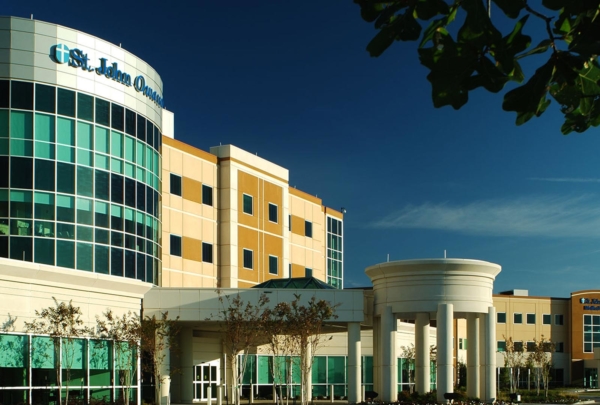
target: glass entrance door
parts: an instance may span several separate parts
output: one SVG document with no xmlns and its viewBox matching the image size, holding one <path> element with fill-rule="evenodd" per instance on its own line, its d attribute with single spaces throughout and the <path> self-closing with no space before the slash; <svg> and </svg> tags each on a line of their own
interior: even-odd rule
<svg viewBox="0 0 600 405">
<path fill-rule="evenodd" d="M 598 386 L 598 369 L 586 368 L 585 371 L 584 387 L 587 388 L 597 388 Z"/>
<path fill-rule="evenodd" d="M 218 360 L 200 364 L 194 366 L 194 400 L 199 401 L 207 401 L 207 388 L 211 386 L 211 399 L 217 399 L 217 386 L 219 383 L 219 375 L 220 361 Z"/>
</svg>

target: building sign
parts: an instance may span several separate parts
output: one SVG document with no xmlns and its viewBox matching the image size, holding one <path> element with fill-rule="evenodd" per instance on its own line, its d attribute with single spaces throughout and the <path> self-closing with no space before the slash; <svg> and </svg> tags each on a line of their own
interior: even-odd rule
<svg viewBox="0 0 600 405">
<path fill-rule="evenodd" d="M 581 304 L 584 304 L 583 309 L 586 310 L 596 311 L 600 311 L 600 299 L 596 298 L 580 298 L 580 300 L 579 300 Z M 588 304 L 593 304 L 591 305 Z"/>
<path fill-rule="evenodd" d="M 77 48 L 71 49 L 67 46 L 63 44 L 57 44 L 51 48 L 51 54 L 55 62 L 61 64 L 68 63 L 68 66 L 81 69 L 88 72 L 94 72 L 98 75 L 117 82 L 127 87 L 133 86 L 136 91 L 141 93 L 163 109 L 164 107 L 164 100 L 160 94 L 146 84 L 146 80 L 143 75 L 139 75 L 132 79 L 130 74 L 120 70 L 117 62 L 110 63 L 107 58 L 99 58 L 99 62 L 97 66 L 92 66 L 86 53 Z"/>
</svg>

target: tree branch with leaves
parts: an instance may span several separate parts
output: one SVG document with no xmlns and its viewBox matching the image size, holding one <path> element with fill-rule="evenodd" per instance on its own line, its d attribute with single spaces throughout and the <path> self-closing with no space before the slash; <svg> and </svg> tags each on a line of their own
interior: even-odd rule
<svg viewBox="0 0 600 405">
<path fill-rule="evenodd" d="M 600 50 L 600 0 L 543 0 L 532 6 L 530 0 L 492 0 L 488 3 L 481 0 L 353 0 L 360 6 L 362 19 L 373 23 L 378 32 L 366 47 L 371 56 L 378 57 L 389 48 L 394 41 L 420 41 L 418 46 L 419 62 L 429 70 L 427 78 L 431 84 L 433 105 L 437 107 L 449 105 L 457 110 L 468 102 L 469 92 L 479 87 L 496 94 L 512 81 L 520 85 L 505 93 L 502 108 L 517 113 L 516 124 L 520 125 L 544 113 L 553 99 L 559 104 L 564 120 L 561 130 L 563 134 L 585 131 L 591 127 L 600 125 L 600 66 L 597 61 Z M 544 61 L 527 80 L 521 65 L 522 59 L 543 54 L 536 59 Z M 523 33 L 530 17 L 542 20 L 542 28 L 534 33 L 539 42 L 534 45 L 530 36 Z M 508 29 L 504 29 L 506 17 L 514 21 Z M 501 14 L 492 13 L 491 2 Z"/>
<path fill-rule="evenodd" d="M 77 355 L 83 356 L 83 352 L 76 351 L 75 343 L 77 339 L 93 335 L 93 330 L 86 325 L 82 319 L 82 312 L 80 307 L 73 306 L 71 299 L 68 303 L 58 301 L 55 297 L 52 297 L 55 305 L 42 309 L 41 311 L 35 310 L 36 319 L 31 322 L 24 322 L 24 328 L 27 332 L 39 335 L 48 335 L 52 342 L 55 364 L 57 384 L 59 389 L 58 394 L 59 404 L 62 404 L 62 389 L 64 381 L 66 390 L 65 395 L 65 404 L 69 404 L 69 388 L 71 377 L 71 370 Z M 64 371 L 64 379 L 61 372 Z"/>
</svg>

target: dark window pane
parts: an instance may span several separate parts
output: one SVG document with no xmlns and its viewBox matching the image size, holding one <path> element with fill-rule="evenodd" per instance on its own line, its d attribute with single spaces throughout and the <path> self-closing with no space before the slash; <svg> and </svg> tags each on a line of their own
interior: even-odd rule
<svg viewBox="0 0 600 405">
<path fill-rule="evenodd" d="M 122 204 L 123 202 L 123 177 L 117 174 L 112 173 L 111 176 L 111 201 L 115 203 Z"/>
<path fill-rule="evenodd" d="M 125 204 L 130 207 L 135 208 L 136 192 L 136 181 L 132 179 L 126 177 L 125 182 Z"/>
<path fill-rule="evenodd" d="M 118 248 L 111 248 L 111 270 L 110 274 L 117 276 L 123 276 L 123 250 Z"/>
<path fill-rule="evenodd" d="M 146 192 L 146 188 L 144 184 L 140 182 L 137 182 L 137 201 L 136 208 L 144 212 L 145 208 Z"/>
<path fill-rule="evenodd" d="M 6 156 L 0 156 L 0 188 L 8 188 L 9 184 L 9 175 L 8 177 L 9 169 L 9 158 Z"/>
<path fill-rule="evenodd" d="M 158 152 L 158 138 L 160 134 L 158 130 L 158 127 L 154 127 L 154 143 L 153 141 L 154 149 L 156 149 Z"/>
<path fill-rule="evenodd" d="M 128 134 L 135 136 L 136 134 L 136 113 L 128 109 L 126 109 L 125 118 L 125 132 Z"/>
<path fill-rule="evenodd" d="M 42 238 L 35 238 L 34 244 L 35 250 L 34 262 L 43 264 L 54 265 L 54 258 L 55 248 L 54 243 L 56 242 L 52 239 Z"/>
<path fill-rule="evenodd" d="M 146 244 L 144 239 L 139 237 L 137 238 L 136 239 L 136 250 L 139 252 L 145 252 L 145 250 Z"/>
<path fill-rule="evenodd" d="M 75 194 L 75 166 L 71 164 L 57 162 L 56 174 L 57 182 L 57 191 L 70 194 Z"/>
<path fill-rule="evenodd" d="M 126 249 L 125 254 L 125 276 L 128 278 L 135 278 L 135 266 L 136 262 L 135 257 L 135 252 Z"/>
<path fill-rule="evenodd" d="M 111 125 L 110 124 L 110 104 L 108 101 L 96 98 L 96 109 L 95 113 L 96 123 L 107 126 Z"/>
<path fill-rule="evenodd" d="M 269 204 L 269 221 L 271 222 L 278 223 L 278 208 L 277 206 L 273 204 Z"/>
<path fill-rule="evenodd" d="M 75 268 L 75 243 L 68 241 L 56 240 L 56 260 L 57 266 L 71 268 Z"/>
<path fill-rule="evenodd" d="M 244 249 L 243 252 L 243 266 L 244 268 L 253 269 L 253 252 L 250 250 Z"/>
<path fill-rule="evenodd" d="M 75 236 L 75 229 L 74 225 L 71 224 L 57 223 L 56 227 L 57 231 L 56 234 L 58 238 L 66 239 L 70 239 L 73 240 Z"/>
<path fill-rule="evenodd" d="M 140 281 L 145 281 L 145 255 L 141 253 L 137 253 L 137 262 L 136 269 L 137 267 L 136 275 L 137 279 L 142 280 Z"/>
<path fill-rule="evenodd" d="M 0 80 L 0 108 L 8 108 L 9 106 L 9 81 L 7 80 Z M 7 256 L 2 256 L 5 257 Z"/>
<path fill-rule="evenodd" d="M 171 173 L 170 176 L 170 193 L 179 196 L 183 195 L 182 194 L 182 184 L 181 177 L 175 174 Z"/>
<path fill-rule="evenodd" d="M 79 119 L 81 119 L 93 122 L 94 120 L 94 97 L 81 93 L 77 93 L 77 115 Z"/>
<path fill-rule="evenodd" d="M 8 217 L 9 207 L 9 197 L 8 190 L 6 189 L 0 189 L 0 217 Z M 2 230 L 0 230 L 0 234 L 2 234 Z M 144 235 L 139 235 L 142 236 Z"/>
<path fill-rule="evenodd" d="M 155 282 L 154 281 L 154 276 L 153 261 L 151 257 L 147 255 L 146 260 L 146 282 L 151 283 Z"/>
<path fill-rule="evenodd" d="M 147 187 L 146 188 L 146 212 L 151 215 L 153 214 L 153 191 L 149 186 Z"/>
<path fill-rule="evenodd" d="M 33 238 L 29 237 L 10 237 L 10 258 L 15 260 L 32 261 L 32 246 Z"/>
<path fill-rule="evenodd" d="M 95 241 L 96 243 L 109 244 L 109 233 L 107 230 L 99 229 L 95 229 Z"/>
<path fill-rule="evenodd" d="M 35 105 L 35 110 L 42 111 L 51 113 L 55 113 L 56 98 L 55 93 L 56 91 L 55 87 L 40 84 L 36 84 Z"/>
<path fill-rule="evenodd" d="M 55 189 L 55 162 L 53 161 L 35 159 L 35 189 L 39 190 L 54 191 Z"/>
<path fill-rule="evenodd" d="M 124 235 L 125 239 L 125 248 L 133 250 L 135 250 L 136 245 L 135 240 L 136 239 L 135 236 L 126 234 Z"/>
<path fill-rule="evenodd" d="M 250 215 L 253 215 L 253 197 L 249 195 L 243 194 L 243 212 Z"/>
<path fill-rule="evenodd" d="M 202 203 L 206 205 L 212 206 L 213 204 L 213 188 L 209 186 L 203 184 L 202 187 Z"/>
<path fill-rule="evenodd" d="M 208 263 L 213 263 L 213 245 L 211 244 L 206 243 L 202 243 L 202 261 Z"/>
<path fill-rule="evenodd" d="M 77 269 L 82 270 L 89 271 L 93 271 L 93 245 L 88 243 L 83 243 L 79 242 L 77 245 Z"/>
<path fill-rule="evenodd" d="M 16 81 L 11 81 L 11 108 L 33 110 L 33 83 Z"/>
<path fill-rule="evenodd" d="M 90 168 L 81 166 L 77 166 L 77 194 L 83 196 L 89 197 L 93 197 L 93 170 Z"/>
<path fill-rule="evenodd" d="M 140 115 L 137 115 L 137 138 L 145 142 L 146 140 L 146 121 L 144 117 Z"/>
<path fill-rule="evenodd" d="M 32 191 L 22 191 L 14 190 L 10 192 L 10 213 L 11 217 L 16 218 L 32 218 L 33 209 L 32 196 Z"/>
<path fill-rule="evenodd" d="M 95 198 L 105 200 L 109 200 L 109 173 L 99 170 L 95 170 Z"/>
<path fill-rule="evenodd" d="M 108 274 L 109 272 L 109 246 L 103 246 L 95 245 L 95 273 Z"/>
<path fill-rule="evenodd" d="M 312 239 L 312 222 L 306 221 L 305 222 L 305 236 L 307 237 L 311 237 Z"/>
<path fill-rule="evenodd" d="M 119 131 L 123 131 L 124 127 L 124 107 L 118 105 L 113 103 L 111 106 L 111 125 L 113 129 L 115 129 Z"/>
<path fill-rule="evenodd" d="M 15 157 L 11 157 L 11 188 L 17 188 L 32 189 L 33 183 L 33 159 L 29 158 Z"/>
<path fill-rule="evenodd" d="M 159 202 L 159 195 L 157 191 L 153 190 L 153 213 L 154 217 L 158 218 L 160 216 L 158 211 L 159 207 L 158 200 Z"/>
<path fill-rule="evenodd" d="M 111 231 L 111 245 L 116 246 L 123 247 L 124 245 L 124 235 L 120 232 L 113 231 L 112 233 Z M 122 220 L 118 218 L 113 216 L 112 218 L 113 222 L 112 221 L 113 229 L 122 230 Z"/>
<path fill-rule="evenodd" d="M 181 256 L 182 254 L 182 248 L 181 237 L 179 236 L 174 235 L 170 235 L 170 254 L 176 256 Z"/>
<path fill-rule="evenodd" d="M 70 196 L 61 195 L 57 195 L 56 201 L 57 211 L 57 221 L 68 222 L 75 223 L 75 198 Z"/>
<path fill-rule="evenodd" d="M 8 258 L 8 243 L 9 239 L 8 236 L 0 236 L 0 257 Z"/>
<path fill-rule="evenodd" d="M 147 143 L 151 146 L 153 146 L 153 138 L 154 140 L 153 133 L 153 126 L 151 122 L 149 121 L 147 121 L 146 126 L 146 139 Z"/>
<path fill-rule="evenodd" d="M 71 117 L 75 117 L 75 93 L 74 91 L 58 88 L 57 97 L 58 104 L 57 109 L 57 113 L 61 115 L 65 115 Z"/>
</svg>

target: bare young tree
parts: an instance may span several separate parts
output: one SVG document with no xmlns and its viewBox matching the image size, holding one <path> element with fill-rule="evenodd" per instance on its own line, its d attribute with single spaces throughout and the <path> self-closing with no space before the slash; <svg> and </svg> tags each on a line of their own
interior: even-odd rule
<svg viewBox="0 0 600 405">
<path fill-rule="evenodd" d="M 224 335 L 224 341 L 226 349 L 228 367 L 232 373 L 231 391 L 232 401 L 236 405 L 240 403 L 240 384 L 245 372 L 248 354 L 251 348 L 256 346 L 263 334 L 263 314 L 269 299 L 265 294 L 261 294 L 256 303 L 246 302 L 237 294 L 233 296 L 225 295 L 219 290 L 218 292 L 221 305 L 221 310 L 218 319 L 221 323 L 221 329 Z M 241 356 L 241 362 L 238 360 Z"/>
<path fill-rule="evenodd" d="M 26 331 L 34 334 L 43 335 L 48 335 L 51 339 L 54 353 L 59 404 L 62 404 L 62 390 L 64 381 L 66 390 L 65 395 L 65 404 L 69 403 L 69 388 L 71 377 L 71 369 L 77 356 L 83 356 L 83 353 L 77 350 L 75 346 L 76 340 L 84 337 L 91 336 L 93 332 L 90 327 L 85 326 L 84 322 L 81 318 L 83 314 L 80 308 L 72 305 L 72 299 L 69 303 L 59 302 L 55 297 L 51 297 L 54 301 L 55 305 L 42 309 L 41 311 L 35 310 L 36 319 L 31 322 L 24 322 Z"/>
<path fill-rule="evenodd" d="M 111 309 L 107 309 L 103 314 L 103 318 L 96 316 L 97 324 L 97 329 L 100 337 L 113 340 L 115 360 L 119 382 L 122 387 L 122 400 L 124 405 L 129 405 L 131 390 L 134 386 L 139 386 L 138 366 L 141 350 L 142 329 L 139 315 L 131 312 L 119 316 L 115 315 Z"/>
<path fill-rule="evenodd" d="M 144 372 L 152 374 L 155 382 L 155 403 L 160 404 L 160 394 L 164 376 L 163 373 L 167 359 L 167 352 L 174 351 L 177 346 L 177 342 L 176 338 L 180 330 L 177 322 L 180 318 L 169 319 L 168 312 L 163 312 L 158 318 L 155 314 L 150 317 L 146 316 L 142 322 L 141 329 L 141 348 L 143 356 L 142 368 Z M 168 373 L 171 374 L 175 371 L 171 367 L 169 361 L 169 368 Z"/>
<path fill-rule="evenodd" d="M 301 390 L 301 403 L 306 405 L 310 399 L 309 382 L 312 377 L 312 369 L 315 354 L 321 345 L 332 337 L 323 334 L 324 322 L 336 320 L 335 307 L 325 300 L 318 300 L 314 295 L 305 305 L 301 303 L 301 294 L 294 294 L 294 299 L 290 302 L 279 302 L 272 311 L 267 311 L 264 316 L 265 330 L 271 350 L 275 359 L 282 356 L 291 361 L 296 358 L 299 362 Z M 281 373 L 275 365 L 273 369 L 275 373 Z M 291 396 L 288 392 L 287 398 Z"/>
<path fill-rule="evenodd" d="M 537 395 L 539 395 L 540 389 L 540 385 L 543 385 L 545 396 L 548 397 L 548 390 L 551 367 L 551 354 L 555 349 L 554 343 L 546 339 L 542 334 L 539 340 L 534 338 L 533 349 L 528 355 L 528 359 L 534 367 Z"/>
<path fill-rule="evenodd" d="M 522 344 L 518 345 L 513 341 L 512 337 L 507 337 L 503 335 L 506 345 L 505 351 L 502 353 L 504 357 L 504 364 L 509 370 L 510 392 L 514 394 L 517 388 L 520 375 L 520 369 L 524 366 L 525 354 L 525 349 Z"/>
</svg>

